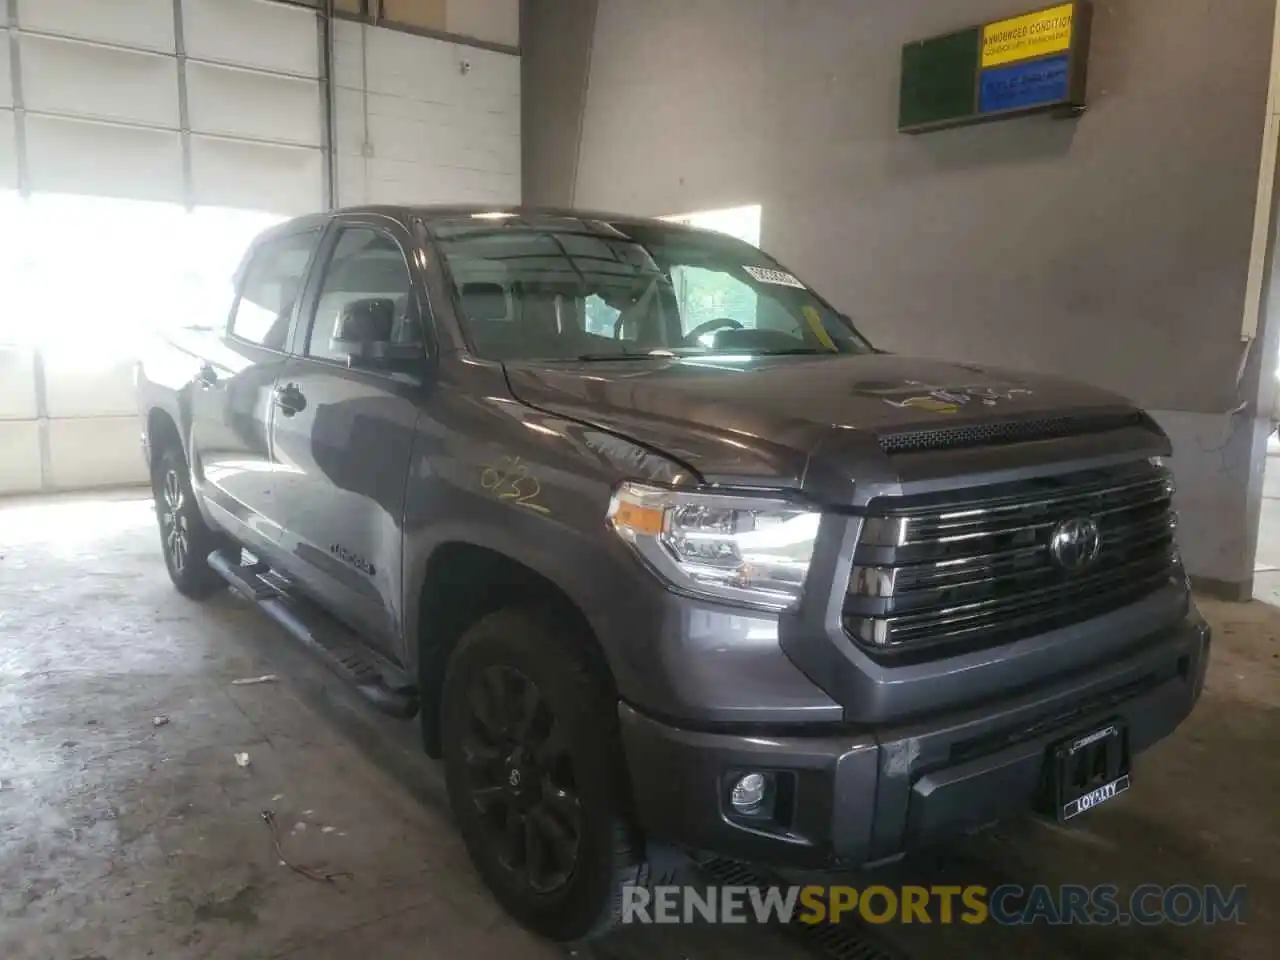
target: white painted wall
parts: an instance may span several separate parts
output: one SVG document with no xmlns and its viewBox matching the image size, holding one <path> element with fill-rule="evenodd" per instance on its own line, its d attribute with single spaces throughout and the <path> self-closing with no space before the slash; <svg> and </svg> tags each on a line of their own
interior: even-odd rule
<svg viewBox="0 0 1280 960">
<path fill-rule="evenodd" d="M 340 205 L 368 203 L 514 203 L 520 201 L 520 64 L 517 56 L 345 21 L 338 23 L 335 38 L 336 137 L 338 201 Z"/>
</svg>

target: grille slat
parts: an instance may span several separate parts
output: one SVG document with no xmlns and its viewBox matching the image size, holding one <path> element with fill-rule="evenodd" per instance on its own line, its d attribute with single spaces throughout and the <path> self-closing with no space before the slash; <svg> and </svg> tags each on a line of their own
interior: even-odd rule
<svg viewBox="0 0 1280 960">
<path fill-rule="evenodd" d="M 953 521 L 942 519 L 912 530 L 912 539 L 907 543 L 953 538 L 989 535 L 1001 532 L 1040 528 L 1047 524 L 1053 525 L 1057 516 L 1064 512 L 1083 513 L 1099 518 L 1125 513 L 1163 504 L 1168 500 L 1168 491 L 1150 492 L 1143 490 L 1143 499 L 1117 505 L 1108 505 L 1111 501 L 1105 497 L 1084 498 L 1049 506 L 1036 505 L 1035 509 L 1046 512 L 1046 519 L 1032 523 L 1010 526 L 1009 522 L 1016 514 L 1002 512 L 993 524 L 989 518 L 976 518 Z"/>
<path fill-rule="evenodd" d="M 888 618 L 898 636 L 905 641 L 913 635 L 940 627 L 950 629 L 960 623 L 990 622 L 1006 615 L 1061 600 L 1087 597 L 1099 588 L 1104 588 L 1117 577 L 1142 576 L 1155 572 L 1163 573 L 1163 562 L 1147 558 L 1142 560 L 1114 567 L 1102 573 L 1067 583 L 1059 583 L 1032 589 L 1024 589 L 1014 596 L 994 598 L 956 606 Z"/>
<path fill-rule="evenodd" d="M 996 533 L 1017 532 L 1055 524 L 1062 515 L 1086 513 L 1097 518 L 1164 504 L 1168 501 L 1171 491 L 1166 477 L 1143 482 L 1101 488 L 1071 495 L 1038 498 L 1030 497 L 983 506 L 971 502 L 941 511 L 918 508 L 881 518 L 870 518 L 864 542 L 894 546 L 906 546 L 952 538 L 992 535 Z"/>
<path fill-rule="evenodd" d="M 961 643 L 976 645 L 1004 642 L 1092 617 L 1138 600 L 1167 582 L 1176 564 L 1171 480 L 1162 468 L 1144 462 L 1107 471 L 1097 471 L 911 499 L 887 499 L 869 506 L 844 608 L 846 631 L 870 650 L 890 654 Z M 1055 559 L 1049 545 L 1054 531 L 1065 521 L 1084 518 L 1094 521 L 1102 543 L 1093 562 L 1081 570 L 1068 570 Z"/>
<path fill-rule="evenodd" d="M 1035 569 L 1040 572 L 1053 572 L 1045 561 L 1046 545 L 1036 546 L 971 557 L 964 557 L 925 564 L 916 564 L 899 568 L 896 580 L 895 598 L 911 591 L 937 589 L 944 586 L 962 586 L 979 573 L 987 574 L 973 583 L 989 581 Z M 1172 528 L 1166 515 L 1142 522 L 1114 528 L 1101 527 L 1103 542 L 1101 559 L 1105 560 L 1111 551 L 1149 546 L 1154 541 L 1168 541 L 1172 536 Z"/>
</svg>

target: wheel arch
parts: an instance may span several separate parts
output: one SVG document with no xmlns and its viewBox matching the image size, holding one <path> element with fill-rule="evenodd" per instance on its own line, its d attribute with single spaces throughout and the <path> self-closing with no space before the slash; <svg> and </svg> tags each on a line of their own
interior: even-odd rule
<svg viewBox="0 0 1280 960">
<path fill-rule="evenodd" d="M 154 406 L 149 411 L 146 418 L 146 433 L 149 467 L 153 471 L 160 454 L 171 445 L 182 448 L 183 444 L 182 437 L 176 422 L 171 414 L 162 407 Z"/>
<path fill-rule="evenodd" d="M 439 708 L 445 673 L 451 652 L 467 628 L 489 613 L 516 607 L 538 607 L 546 611 L 586 641 L 589 657 L 601 681 L 608 683 L 616 696 L 616 686 L 603 649 L 587 616 L 580 605 L 555 580 L 523 559 L 495 547 L 464 540 L 452 540 L 438 544 L 427 560 L 417 595 L 415 650 L 417 674 L 421 702 L 424 743 L 429 756 L 438 757 L 441 753 Z"/>
</svg>

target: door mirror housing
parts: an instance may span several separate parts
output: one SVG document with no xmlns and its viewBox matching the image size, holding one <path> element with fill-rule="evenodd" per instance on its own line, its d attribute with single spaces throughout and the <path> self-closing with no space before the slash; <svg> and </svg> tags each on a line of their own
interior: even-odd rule
<svg viewBox="0 0 1280 960">
<path fill-rule="evenodd" d="M 392 341 L 397 306 L 390 298 L 365 298 L 351 301 L 342 307 L 330 344 L 332 353 L 347 356 L 349 364 L 401 359 L 416 359 L 422 357 L 422 347 L 417 344 L 397 344 Z"/>
</svg>

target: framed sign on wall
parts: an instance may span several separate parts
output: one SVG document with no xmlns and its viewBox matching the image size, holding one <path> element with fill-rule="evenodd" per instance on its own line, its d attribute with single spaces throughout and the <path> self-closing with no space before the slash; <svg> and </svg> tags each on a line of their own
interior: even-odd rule
<svg viewBox="0 0 1280 960">
<path fill-rule="evenodd" d="M 1073 1 L 907 44 L 903 47 L 898 130 L 905 133 L 916 133 L 1043 112 L 1076 117 L 1084 109 L 1092 4 L 1086 0 Z"/>
</svg>

